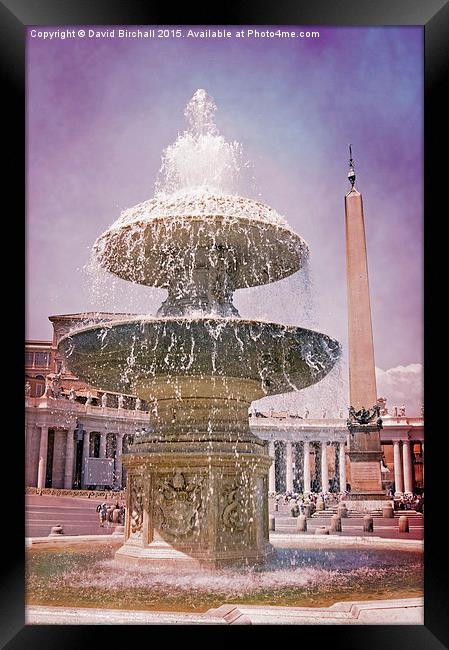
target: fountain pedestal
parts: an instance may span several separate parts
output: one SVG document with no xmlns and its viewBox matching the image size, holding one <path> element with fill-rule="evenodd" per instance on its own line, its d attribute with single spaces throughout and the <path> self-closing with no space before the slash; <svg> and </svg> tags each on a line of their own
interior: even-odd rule
<svg viewBox="0 0 449 650">
<path fill-rule="evenodd" d="M 265 562 L 271 550 L 268 532 L 268 470 L 272 459 L 256 444 L 246 444 L 246 451 L 236 452 L 231 444 L 210 445 L 209 450 L 201 451 L 192 444 L 182 444 L 183 450 L 173 451 L 173 443 L 157 443 L 151 446 L 151 452 L 127 455 L 125 462 L 128 471 L 127 514 L 125 529 L 125 543 L 116 554 L 116 559 L 127 562 L 162 565 L 219 567 L 238 564 L 257 564 Z"/>
<path fill-rule="evenodd" d="M 272 460 L 267 452 L 266 444 L 251 434 L 248 422 L 248 407 L 252 399 L 261 392 L 260 384 L 246 380 L 210 378 L 200 380 L 177 377 L 169 383 L 160 380 L 138 388 L 140 393 L 156 396 L 152 432 L 138 434 L 123 461 L 128 473 L 127 510 L 125 529 L 125 543 L 116 554 L 117 559 L 125 562 L 161 565 L 220 567 L 230 565 L 264 563 L 271 550 L 268 531 L 268 473 Z"/>
</svg>

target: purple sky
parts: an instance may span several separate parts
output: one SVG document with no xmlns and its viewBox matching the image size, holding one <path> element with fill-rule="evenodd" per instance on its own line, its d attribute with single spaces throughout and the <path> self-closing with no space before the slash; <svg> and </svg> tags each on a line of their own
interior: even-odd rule
<svg viewBox="0 0 449 650">
<path fill-rule="evenodd" d="M 162 151 L 185 127 L 184 106 L 197 88 L 205 88 L 217 103 L 216 123 L 226 139 L 240 141 L 253 168 L 260 198 L 277 210 L 310 245 L 319 328 L 347 344 L 344 218 L 344 195 L 347 191 L 347 143 L 352 142 L 360 192 L 364 199 L 376 363 L 382 369 L 422 363 L 423 217 L 422 174 L 423 126 L 423 36 L 421 27 L 389 28 L 319 28 L 320 39 L 225 39 L 73 39 L 45 41 L 28 37 L 27 312 L 27 339 L 51 339 L 49 315 L 96 309 L 145 312 L 152 290 L 127 286 L 115 295 L 104 292 L 100 304 L 94 305 L 84 270 L 93 241 L 115 220 L 120 211 L 152 196 Z M 275 300 L 273 320 L 284 320 Z M 290 296 L 288 303 L 293 304 L 302 297 Z M 272 286 L 266 301 L 277 295 Z"/>
</svg>

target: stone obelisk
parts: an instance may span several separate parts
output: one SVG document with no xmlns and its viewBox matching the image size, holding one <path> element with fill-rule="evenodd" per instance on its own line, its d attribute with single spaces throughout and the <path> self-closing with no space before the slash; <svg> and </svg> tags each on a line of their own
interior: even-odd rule
<svg viewBox="0 0 449 650">
<path fill-rule="evenodd" d="M 345 197 L 346 241 L 348 316 L 349 388 L 349 401 L 350 405 L 348 422 L 349 436 L 348 452 L 350 463 L 350 479 L 351 491 L 349 497 L 350 505 L 354 509 L 367 511 L 380 505 L 379 501 L 386 500 L 381 481 L 381 456 L 380 430 L 382 426 L 377 399 L 368 270 L 362 196 L 355 187 L 356 177 L 353 164 L 351 145 L 348 179 L 352 187 Z"/>
</svg>

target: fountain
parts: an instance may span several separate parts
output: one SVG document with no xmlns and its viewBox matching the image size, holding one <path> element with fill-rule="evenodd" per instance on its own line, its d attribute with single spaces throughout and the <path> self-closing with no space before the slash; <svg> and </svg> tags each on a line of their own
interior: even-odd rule
<svg viewBox="0 0 449 650">
<path fill-rule="evenodd" d="M 241 319 L 231 299 L 235 290 L 275 282 L 300 270 L 309 255 L 307 244 L 276 211 L 258 201 L 240 196 L 233 190 L 239 178 L 239 146 L 220 137 L 212 118 L 216 107 L 204 90 L 198 90 L 185 109 L 191 127 L 166 150 L 162 169 L 166 177 L 155 197 L 122 212 L 116 222 L 96 240 L 93 251 L 99 265 L 109 272 L 134 283 L 166 289 L 169 295 L 156 314 L 92 324 L 70 332 L 58 343 L 70 371 L 89 384 L 105 390 L 136 395 L 151 405 L 151 426 L 137 433 L 123 461 L 128 473 L 125 543 L 116 553 L 116 559 L 127 562 L 215 567 L 264 563 L 271 551 L 268 533 L 268 471 L 271 461 L 265 443 L 249 431 L 248 409 L 251 402 L 265 396 L 300 390 L 321 380 L 330 371 L 340 354 L 340 343 L 319 332 L 272 322 Z"/>
</svg>

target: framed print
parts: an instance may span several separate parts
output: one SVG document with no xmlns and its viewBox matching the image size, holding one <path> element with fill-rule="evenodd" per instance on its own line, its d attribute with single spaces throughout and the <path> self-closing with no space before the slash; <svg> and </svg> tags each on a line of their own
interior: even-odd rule
<svg viewBox="0 0 449 650">
<path fill-rule="evenodd" d="M 12 128 L 8 171 L 17 188 L 9 194 L 15 241 L 24 240 L 24 330 L 13 328 L 19 348 L 25 342 L 25 445 L 11 455 L 18 468 L 4 495 L 16 499 L 9 528 L 22 550 L 5 574 L 3 647 L 79 646 L 129 625 L 161 625 L 172 634 L 178 625 L 200 626 L 201 634 L 232 625 L 313 626 L 313 634 L 336 634 L 350 646 L 388 647 L 402 643 L 433 649 L 446 644 L 440 496 L 443 488 L 434 418 L 441 413 L 433 388 L 423 389 L 442 353 L 424 325 L 429 303 L 423 284 L 436 279 L 430 215 L 441 212 L 433 151 L 440 138 L 444 32 L 448 17 L 447 3 L 338 3 L 299 4 L 272 12 L 260 6 L 202 18 L 194 10 L 171 17 L 139 3 L 28 3 L 3 2 L 2 59 Z M 431 426 L 424 469 L 424 414 Z"/>
</svg>

